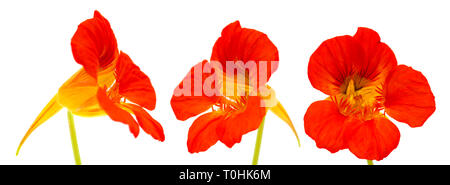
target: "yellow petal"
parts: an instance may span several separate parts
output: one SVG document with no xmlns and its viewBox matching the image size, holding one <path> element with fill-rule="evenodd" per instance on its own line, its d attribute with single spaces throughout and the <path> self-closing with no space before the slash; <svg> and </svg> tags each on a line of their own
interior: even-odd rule
<svg viewBox="0 0 450 185">
<path fill-rule="evenodd" d="M 93 78 L 82 68 L 61 86 L 58 92 L 58 103 L 68 109 L 74 114 L 79 116 L 88 117 L 101 116 L 105 115 L 99 104 L 97 99 L 97 95 L 98 85 L 95 79 Z M 99 82 L 103 83 L 109 87 L 114 81 L 114 73 L 108 70 L 100 71 L 98 77 Z"/>
<path fill-rule="evenodd" d="M 35 129 L 41 125 L 51 117 L 61 110 L 63 108 L 62 107 L 57 101 L 57 96 L 56 94 L 45 107 L 38 116 L 28 130 L 22 139 L 20 143 L 16 152 L 16 154 L 17 156 L 19 152 L 21 147 L 28 137 Z"/>
<path fill-rule="evenodd" d="M 295 135 L 297 139 L 299 147 L 300 147 L 300 141 L 298 135 L 294 126 L 289 116 L 284 108 L 278 100 L 277 99 L 277 104 L 275 106 L 271 107 L 270 108 L 271 111 L 281 119 L 288 124 L 289 127 L 291 128 Z"/>
<path fill-rule="evenodd" d="M 100 106 L 96 94 L 97 89 L 98 91 L 98 86 L 86 86 L 86 87 L 60 88 L 57 99 L 58 103 L 68 109 L 74 114 L 78 116 L 88 117 L 102 116 L 106 114 Z"/>
</svg>

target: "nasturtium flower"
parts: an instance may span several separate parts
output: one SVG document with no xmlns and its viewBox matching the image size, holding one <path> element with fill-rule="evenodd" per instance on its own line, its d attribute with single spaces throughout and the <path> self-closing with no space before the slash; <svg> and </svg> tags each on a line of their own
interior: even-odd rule
<svg viewBox="0 0 450 185">
<path fill-rule="evenodd" d="M 308 77 L 313 87 L 328 95 L 329 98 L 312 103 L 304 116 L 304 127 L 307 135 L 314 139 L 318 148 L 324 148 L 333 153 L 343 149 L 349 149 L 357 158 L 371 160 L 381 160 L 388 156 L 398 145 L 400 138 L 400 133 L 398 129 L 389 119 L 386 114 L 397 121 L 405 123 L 412 127 L 421 127 L 435 110 L 435 100 L 427 80 L 422 73 L 404 65 L 398 65 L 394 53 L 385 43 L 381 42 L 378 33 L 368 28 L 359 28 L 354 36 L 340 36 L 324 41 L 315 52 L 311 55 L 308 67 Z"/>
<path fill-rule="evenodd" d="M 282 105 L 276 99 L 272 89 L 266 84 L 273 72 L 277 69 L 279 61 L 278 50 L 265 34 L 256 30 L 241 27 L 240 23 L 237 21 L 225 27 L 213 48 L 210 61 L 204 60 L 194 66 L 175 90 L 171 100 L 171 106 L 178 120 L 183 120 L 202 114 L 194 121 L 189 130 L 187 143 L 188 151 L 194 153 L 205 151 L 220 140 L 223 144 L 230 148 L 235 144 L 240 142 L 243 135 L 259 128 L 266 114 L 267 110 L 271 110 L 289 125 L 297 137 L 297 135 L 290 119 Z"/>
<path fill-rule="evenodd" d="M 165 139 L 163 129 L 159 123 L 149 115 L 145 109 L 152 110 L 155 108 L 156 98 L 154 89 L 147 75 L 143 73 L 137 65 L 136 66 L 127 54 L 118 50 L 116 39 L 108 21 L 98 11 L 94 11 L 94 17 L 85 21 L 80 24 L 71 41 L 72 51 L 75 61 L 83 66 L 79 70 L 60 87 L 58 92 L 37 117 L 23 138 L 19 146 L 18 151 L 30 134 L 47 120 L 65 107 L 73 114 L 84 117 L 90 117 L 108 115 L 111 119 L 128 125 L 130 132 L 137 138 L 140 128 L 155 139 L 161 141 Z"/>
</svg>

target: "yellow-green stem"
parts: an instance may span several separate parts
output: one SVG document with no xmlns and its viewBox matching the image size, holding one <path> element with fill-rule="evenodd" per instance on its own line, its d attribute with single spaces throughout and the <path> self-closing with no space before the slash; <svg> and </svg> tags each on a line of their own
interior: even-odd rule
<svg viewBox="0 0 450 185">
<path fill-rule="evenodd" d="M 370 165 L 374 165 L 372 160 L 367 160 L 367 164 Z"/>
<path fill-rule="evenodd" d="M 75 164 L 77 165 L 81 165 L 81 161 L 79 151 L 77 140 L 75 127 L 72 113 L 69 110 L 67 114 L 68 117 L 69 127 L 71 139 L 73 152 L 74 156 Z"/>
<path fill-rule="evenodd" d="M 253 158 L 252 165 L 257 165 L 258 163 L 259 156 L 261 144 L 263 131 L 264 127 L 265 118 L 264 117 L 258 129 L 256 142 L 255 145 Z"/>
</svg>

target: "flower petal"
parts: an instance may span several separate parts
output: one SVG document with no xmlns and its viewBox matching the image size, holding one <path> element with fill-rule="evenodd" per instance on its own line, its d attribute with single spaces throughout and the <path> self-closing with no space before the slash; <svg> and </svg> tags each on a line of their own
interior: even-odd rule
<svg viewBox="0 0 450 185">
<path fill-rule="evenodd" d="M 226 63 L 228 61 L 234 62 L 241 61 L 244 63 L 251 61 L 255 62 L 258 68 L 263 65 L 262 61 L 266 62 L 264 67 L 266 67 L 266 71 L 261 71 L 266 73 L 266 81 L 268 81 L 272 73 L 275 72 L 278 67 L 279 57 L 277 48 L 267 36 L 267 35 L 254 29 L 242 28 L 238 20 L 224 27 L 221 36 L 214 45 L 210 61 L 219 61 L 222 65 L 223 69 L 228 69 Z M 258 69 L 257 73 L 259 78 L 260 71 Z"/>
<path fill-rule="evenodd" d="M 178 120 L 185 120 L 189 118 L 197 115 L 205 111 L 213 106 L 217 101 L 219 97 L 215 93 L 209 97 L 204 91 L 203 86 L 207 78 L 212 77 L 210 73 L 202 73 L 202 69 L 205 67 L 211 67 L 209 63 L 205 60 L 192 67 L 191 69 L 174 91 L 173 95 L 171 99 L 171 104 L 173 111 L 175 115 Z M 200 75 L 197 74 L 199 69 Z"/>
<path fill-rule="evenodd" d="M 140 126 L 146 133 L 151 135 L 154 139 L 161 141 L 165 141 L 165 137 L 163 129 L 159 122 L 157 121 L 152 117 L 151 117 L 149 113 L 142 108 L 136 105 L 127 103 L 122 104 L 122 105 L 130 109 L 136 117 L 137 121 Z"/>
<path fill-rule="evenodd" d="M 123 52 L 120 52 L 115 71 L 116 76 L 119 87 L 119 94 L 123 95 L 127 99 L 147 109 L 151 110 L 155 109 L 156 99 L 155 91 L 148 76 L 140 70 L 140 68 L 136 65 L 133 62 L 127 54 Z"/>
<path fill-rule="evenodd" d="M 399 142 L 400 138 L 400 133 L 398 129 L 391 121 L 384 117 L 379 117 L 374 119 L 366 121 L 357 125 L 353 128 L 349 129 L 348 133 L 345 134 L 346 140 L 347 138 L 349 150 L 359 158 L 361 159 L 374 160 L 381 160 L 388 156 L 397 146 Z"/>
<path fill-rule="evenodd" d="M 337 37 L 324 41 L 311 56 L 308 66 L 308 76 L 312 86 L 326 94 L 333 96 L 339 93 L 340 87 L 346 78 L 361 70 L 364 60 L 364 54 L 362 46 L 352 37 L 347 35 Z"/>
<path fill-rule="evenodd" d="M 71 40 L 72 51 L 75 61 L 83 66 L 87 73 L 96 79 L 99 68 L 103 68 L 110 64 L 116 57 L 118 53 L 117 42 L 113 32 L 109 23 L 98 11 L 94 11 L 94 17 L 83 22 L 79 25 L 77 30 Z"/>
<path fill-rule="evenodd" d="M 383 95 L 385 99 L 384 104 L 387 114 L 398 121 L 406 123 L 412 127 L 417 127 L 422 126 L 427 119 L 432 115 L 436 108 L 434 96 L 426 78 L 421 72 L 417 71 L 410 67 L 403 65 L 398 65 L 387 78 L 383 88 Z"/>
<path fill-rule="evenodd" d="M 383 82 L 392 69 L 394 69 L 397 65 L 396 57 L 391 49 L 384 43 L 380 42 L 380 38 L 377 32 L 368 28 L 360 27 L 354 37 L 361 45 L 367 58 L 363 64 L 362 69 L 359 73 L 360 76 L 373 81 Z"/>
<path fill-rule="evenodd" d="M 215 144 L 219 139 L 216 131 L 218 125 L 222 122 L 224 118 L 223 114 L 216 112 L 211 112 L 200 116 L 193 123 L 189 129 L 187 144 L 188 150 L 191 153 L 196 153 L 200 152 L 205 151 Z"/>
<path fill-rule="evenodd" d="M 107 96 L 105 88 L 98 88 L 97 95 L 98 101 L 100 105 L 110 118 L 114 121 L 122 122 L 123 123 L 128 125 L 131 133 L 136 137 L 138 136 L 139 132 L 139 126 L 137 122 L 134 119 L 128 112 L 122 109 Z"/>
<path fill-rule="evenodd" d="M 217 130 L 219 137 L 220 141 L 230 148 L 235 144 L 240 142 L 243 135 L 249 132 L 257 129 L 260 125 L 266 113 L 266 107 L 261 106 L 262 101 L 259 96 L 249 96 L 246 104 L 243 108 L 229 112 L 227 116 L 222 124 L 218 125 Z"/>
<path fill-rule="evenodd" d="M 36 128 L 43 124 L 46 121 L 61 110 L 63 108 L 62 107 L 57 101 L 57 95 L 55 95 L 44 108 L 37 117 L 24 136 L 21 141 L 16 152 L 16 154 L 17 156 L 22 146 L 26 140 Z"/>
<path fill-rule="evenodd" d="M 103 110 L 100 106 L 98 102 L 97 95 L 98 88 L 97 81 L 82 68 L 77 72 L 70 78 L 60 87 L 58 91 L 57 98 L 58 103 L 68 109 L 74 114 L 79 116 L 88 117 L 99 116 L 105 114 Z M 114 74 L 110 75 L 106 75 L 114 80 Z M 99 75 L 99 79 L 101 79 L 103 75 Z"/>
<path fill-rule="evenodd" d="M 318 148 L 324 148 L 333 153 L 343 149 L 347 148 L 348 146 L 344 138 L 344 134 L 346 130 L 353 122 L 349 121 L 347 117 L 343 115 L 339 112 L 338 108 L 334 102 L 326 100 L 318 101 L 311 104 L 308 109 L 304 117 L 304 126 L 306 134 L 313 139 L 314 139 Z"/>
</svg>

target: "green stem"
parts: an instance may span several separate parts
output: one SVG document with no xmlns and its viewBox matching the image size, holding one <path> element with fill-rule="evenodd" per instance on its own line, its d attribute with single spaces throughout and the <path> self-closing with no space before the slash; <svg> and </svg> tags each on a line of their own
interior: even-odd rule
<svg viewBox="0 0 450 185">
<path fill-rule="evenodd" d="M 69 124 L 70 134 L 71 138 L 72 146 L 75 162 L 76 165 L 81 165 L 80 153 L 79 152 L 77 140 L 75 127 L 72 113 L 69 110 L 67 114 Z"/>
<path fill-rule="evenodd" d="M 256 142 L 255 145 L 253 158 L 252 165 L 257 165 L 258 163 L 259 156 L 261 144 L 263 131 L 264 127 L 265 118 L 264 117 L 258 129 Z"/>
<path fill-rule="evenodd" d="M 373 161 L 371 160 L 367 160 L 367 164 L 370 165 L 374 165 Z"/>
</svg>

